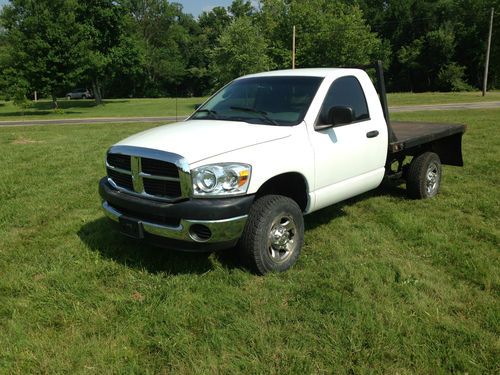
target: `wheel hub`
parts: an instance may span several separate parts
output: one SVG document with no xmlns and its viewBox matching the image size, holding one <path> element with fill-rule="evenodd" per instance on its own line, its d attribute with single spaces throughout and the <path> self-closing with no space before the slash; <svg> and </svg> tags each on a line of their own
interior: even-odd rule
<svg viewBox="0 0 500 375">
<path fill-rule="evenodd" d="M 277 263 L 285 262 L 291 255 L 295 251 L 296 245 L 295 237 L 297 232 L 296 224 L 292 217 L 287 215 L 280 215 L 272 223 L 268 239 L 268 250 L 272 260 Z"/>
<path fill-rule="evenodd" d="M 438 167 L 433 162 L 429 167 L 427 171 L 426 180 L 426 187 L 428 195 L 432 194 L 437 187 L 438 183 Z"/>
<path fill-rule="evenodd" d="M 273 229 L 271 234 L 272 238 L 272 245 L 276 248 L 281 250 L 285 250 L 286 246 L 290 239 L 290 233 L 282 226 L 278 226 L 274 230 Z"/>
</svg>

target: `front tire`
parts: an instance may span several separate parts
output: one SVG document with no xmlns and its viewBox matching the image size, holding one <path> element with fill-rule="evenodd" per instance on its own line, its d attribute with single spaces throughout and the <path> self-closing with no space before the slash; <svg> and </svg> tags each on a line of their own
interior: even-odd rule
<svg viewBox="0 0 500 375">
<path fill-rule="evenodd" d="M 266 195 L 258 200 L 252 205 L 246 225 L 239 243 L 239 248 L 244 258 L 254 270 L 261 274 L 272 272 L 284 272 L 293 266 L 299 257 L 304 238 L 304 223 L 301 210 L 295 201 L 287 197 L 279 195 Z"/>
<path fill-rule="evenodd" d="M 433 197 L 437 195 L 440 187 L 442 173 L 442 169 L 440 159 L 436 153 L 430 152 L 426 152 L 418 156 L 414 157 L 409 166 L 406 186 L 408 196 L 413 199 L 424 199 Z"/>
</svg>

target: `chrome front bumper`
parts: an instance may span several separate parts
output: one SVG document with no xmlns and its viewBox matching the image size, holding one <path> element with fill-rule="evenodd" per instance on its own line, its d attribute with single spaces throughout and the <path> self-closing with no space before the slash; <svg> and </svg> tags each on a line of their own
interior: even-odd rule
<svg viewBox="0 0 500 375">
<path fill-rule="evenodd" d="M 208 244 L 225 243 L 238 240 L 242 233 L 247 220 L 247 215 L 227 219 L 206 221 L 198 220 L 189 220 L 181 219 L 179 225 L 175 227 L 167 226 L 149 222 L 143 220 L 131 218 L 138 222 L 143 231 L 152 235 L 162 237 L 169 239 L 188 242 L 201 244 L 205 243 Z M 102 204 L 103 211 L 108 218 L 118 223 L 123 214 L 104 201 Z M 210 230 L 211 236 L 207 239 L 200 239 L 191 228 L 194 224 L 202 225 Z"/>
</svg>

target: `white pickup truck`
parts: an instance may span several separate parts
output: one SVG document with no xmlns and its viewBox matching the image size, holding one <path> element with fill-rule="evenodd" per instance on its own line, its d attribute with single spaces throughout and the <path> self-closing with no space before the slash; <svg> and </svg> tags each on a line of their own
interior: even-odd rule
<svg viewBox="0 0 500 375">
<path fill-rule="evenodd" d="M 378 93 L 364 69 L 329 68 L 274 71 L 241 77 L 229 83 L 204 103 L 185 121 L 154 128 L 132 136 L 112 146 L 106 154 L 107 176 L 100 181 L 99 189 L 105 214 L 116 223 L 123 234 L 174 249 L 189 251 L 207 251 L 235 247 L 258 273 L 285 271 L 297 261 L 304 239 L 304 215 L 378 187 L 384 179 L 405 180 L 409 196 L 413 198 L 430 198 L 437 194 L 441 179 L 441 163 L 462 166 L 461 140 L 466 126 L 422 123 L 389 123 L 382 68 L 380 62 L 375 65 L 377 77 Z"/>
</svg>

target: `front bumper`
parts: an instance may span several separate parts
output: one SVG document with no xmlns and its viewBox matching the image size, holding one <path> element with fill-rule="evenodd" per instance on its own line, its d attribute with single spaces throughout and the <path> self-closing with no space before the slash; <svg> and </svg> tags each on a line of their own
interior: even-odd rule
<svg viewBox="0 0 500 375">
<path fill-rule="evenodd" d="M 175 203 L 168 203 L 151 200 L 126 194 L 115 189 L 108 183 L 107 178 L 102 178 L 99 184 L 99 192 L 103 201 L 102 206 L 105 215 L 113 221 L 118 224 L 119 230 L 126 235 L 140 239 L 144 239 L 161 246 L 186 251 L 207 251 L 232 247 L 236 244 L 243 231 L 254 196 L 248 196 L 220 199 L 192 199 Z"/>
</svg>

